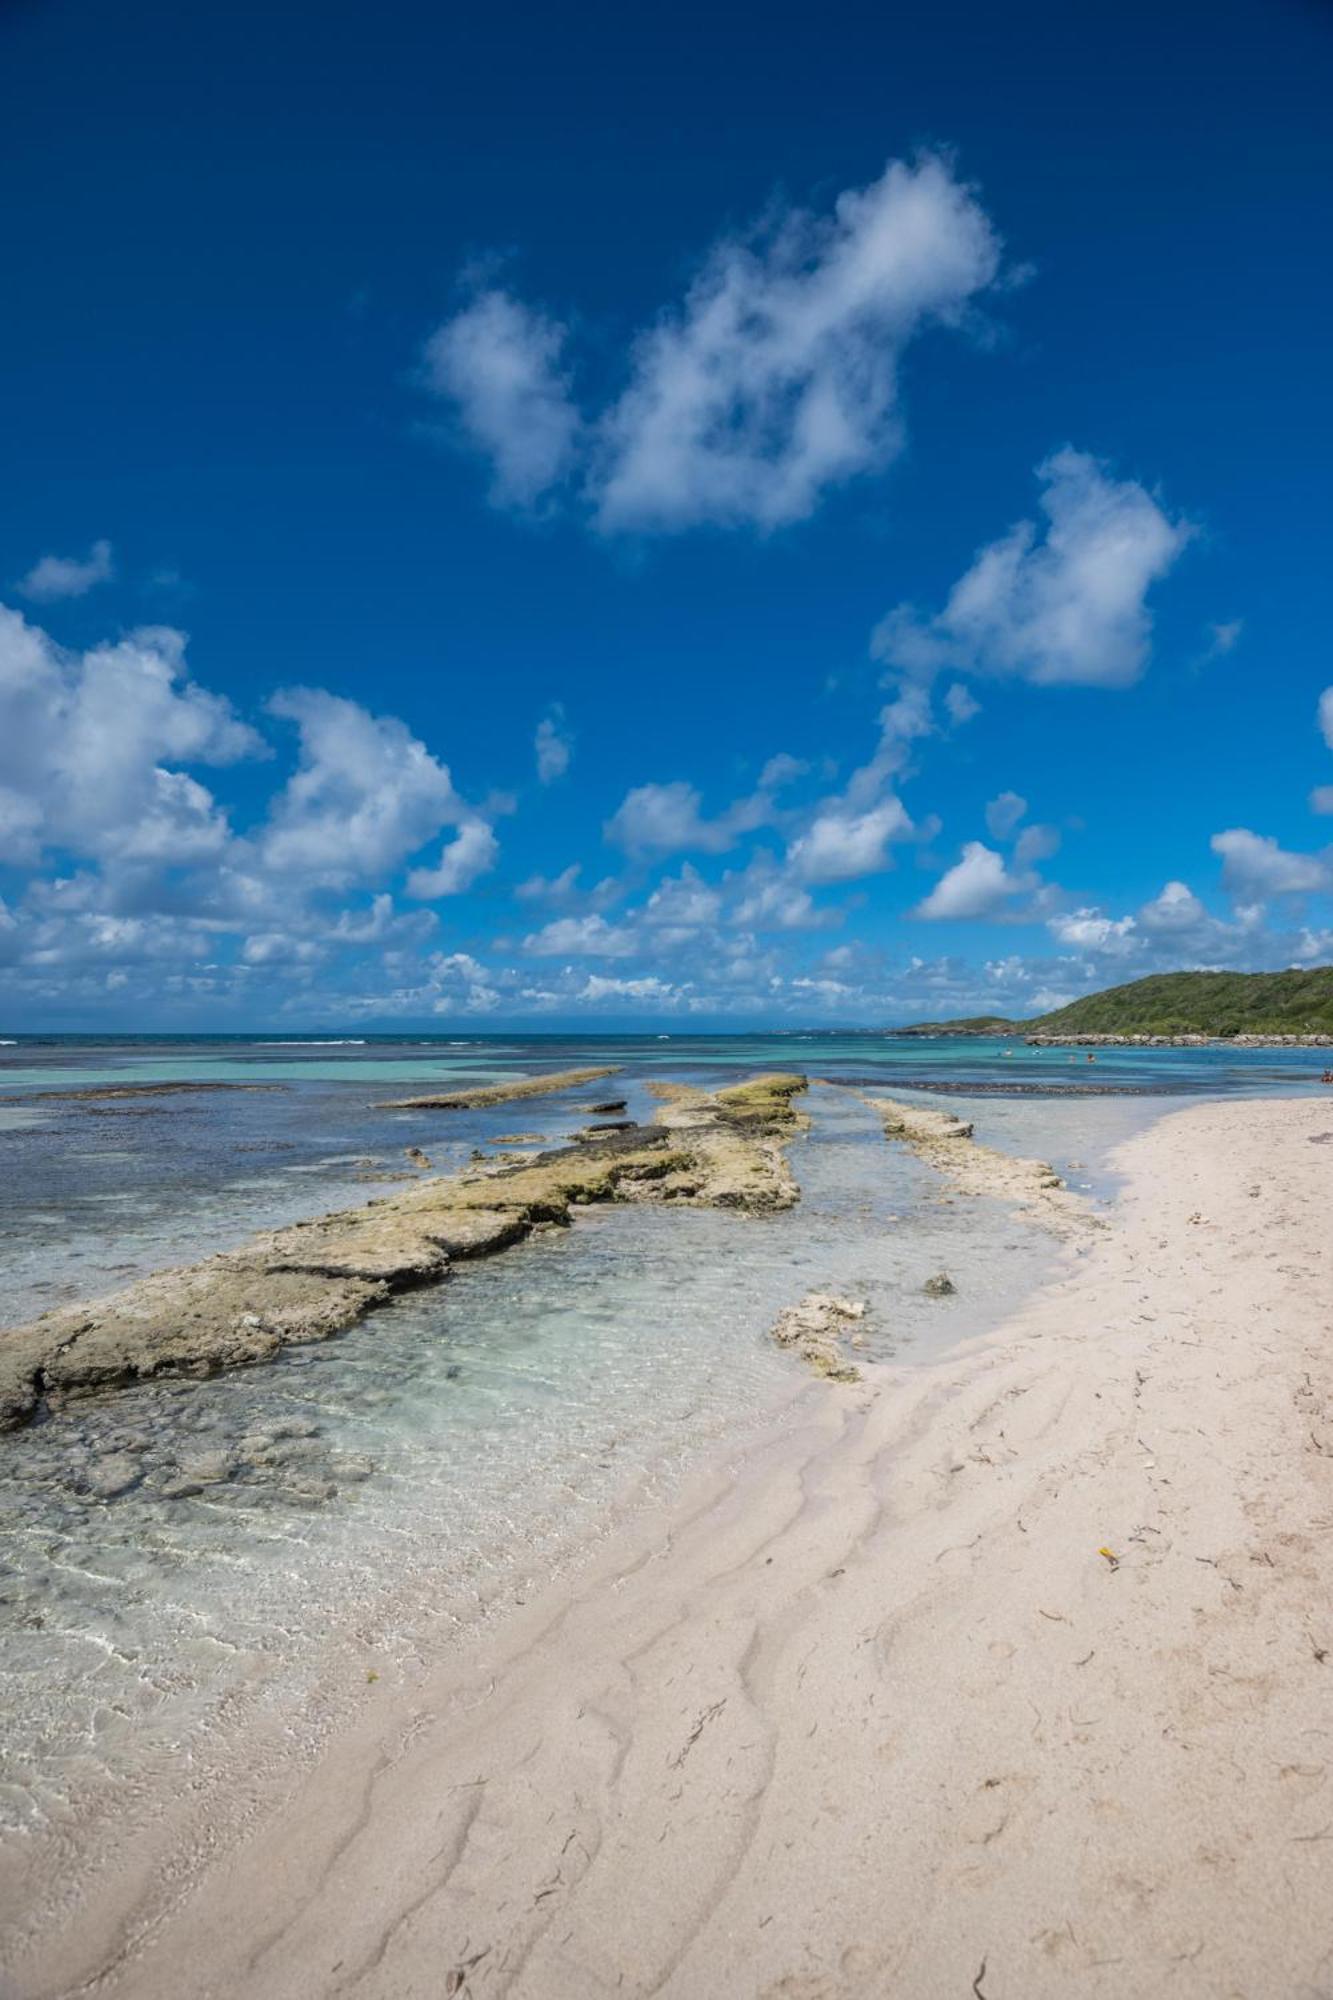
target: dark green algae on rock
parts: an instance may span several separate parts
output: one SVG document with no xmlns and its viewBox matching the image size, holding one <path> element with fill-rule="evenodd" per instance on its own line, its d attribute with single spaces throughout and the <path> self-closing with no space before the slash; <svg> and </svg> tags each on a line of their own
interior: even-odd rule
<svg viewBox="0 0 1333 2000">
<path fill-rule="evenodd" d="M 512 1163 L 490 1162 L 453 1176 L 434 1178 L 360 1207 L 263 1233 L 240 1248 L 191 1265 L 157 1272 L 104 1299 L 54 1309 L 32 1322 L 0 1331 L 0 1428 L 13 1429 L 42 1410 L 57 1412 L 68 1399 L 164 1374 L 202 1377 L 270 1359 L 285 1346 L 335 1336 L 397 1293 L 444 1280 L 453 1262 L 503 1251 L 543 1225 L 566 1225 L 577 1206 L 605 1202 L 650 1201 L 730 1208 L 748 1215 L 790 1208 L 800 1196 L 786 1156 L 786 1143 L 806 1122 L 793 1101 L 807 1086 L 803 1075 L 770 1075 L 714 1092 L 667 1084 L 651 1086 L 660 1103 L 652 1124 L 586 1137 L 573 1145 Z"/>
</svg>

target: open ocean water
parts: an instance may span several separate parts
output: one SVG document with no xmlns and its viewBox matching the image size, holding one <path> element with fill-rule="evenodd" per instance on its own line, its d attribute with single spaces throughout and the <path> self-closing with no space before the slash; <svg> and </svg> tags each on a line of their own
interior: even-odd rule
<svg viewBox="0 0 1333 2000">
<path fill-rule="evenodd" d="M 458 1629 L 585 1551 L 626 1508 L 666 1497 L 690 1461 L 789 1404 L 805 1376 L 767 1337 L 778 1311 L 815 1287 L 867 1299 L 870 1354 L 930 1360 L 1015 1308 L 1051 1266 L 1054 1251 L 999 1202 L 945 1200 L 931 1171 L 886 1140 L 858 1099 L 815 1085 L 806 1101 L 813 1128 L 791 1148 L 803 1201 L 772 1219 L 646 1208 L 603 1209 L 391 1305 L 337 1339 L 207 1383 L 148 1382 L 0 1439 L 0 1706 L 5 1736 L 0 1832 L 10 1844 L 46 1839 L 69 1853 L 155 1809 L 186 1770 L 223 1769 L 237 1743 L 264 1721 L 290 1740 L 328 1725 L 328 1687 L 408 1671 Z M 1066 1052 L 1001 1041 L 933 1041 L 816 1033 L 736 1037 L 19 1038 L 0 1047 L 0 1320 L 11 1325 L 54 1303 L 110 1290 L 140 1272 L 237 1244 L 256 1228 L 361 1202 L 417 1177 L 403 1149 L 420 1146 L 442 1172 L 514 1135 L 556 1144 L 586 1122 L 593 1102 L 626 1097 L 631 1115 L 651 1115 L 650 1078 L 718 1085 L 772 1067 L 948 1105 L 973 1119 L 986 1143 L 1044 1159 L 1096 1201 L 1115 1198 L 1107 1157 L 1118 1141 L 1192 1095 L 1318 1089 L 1319 1052 L 1195 1050 Z M 617 1065 L 618 1074 L 568 1094 L 471 1112 L 390 1112 L 384 1098 L 591 1064 Z M 143 1477 L 110 1502 L 85 1491 L 89 1466 L 112 1452 L 135 1456 Z M 235 1470 L 224 1483 L 170 1498 L 190 1460 L 221 1451 Z M 253 1086 L 114 1099 L 60 1094 L 145 1082 Z M 951 1300 L 926 1299 L 923 1281 L 943 1267 L 959 1287 Z"/>
</svg>

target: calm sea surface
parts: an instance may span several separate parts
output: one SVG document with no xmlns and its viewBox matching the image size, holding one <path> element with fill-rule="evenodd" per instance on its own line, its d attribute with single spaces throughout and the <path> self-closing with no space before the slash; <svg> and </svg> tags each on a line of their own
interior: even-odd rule
<svg viewBox="0 0 1333 2000">
<path fill-rule="evenodd" d="M 0 1827 L 8 1843 L 52 1842 L 69 1855 L 153 1812 L 186 1770 L 220 1769 L 268 1726 L 289 1742 L 327 1726 L 333 1689 L 408 1671 L 459 1628 L 589 1547 L 627 1505 L 660 1502 L 692 1459 L 789 1402 L 802 1374 L 767 1338 L 775 1314 L 810 1288 L 864 1297 L 872 1354 L 933 1358 L 1017 1304 L 1049 1268 L 1052 1252 L 999 1203 L 945 1201 L 930 1170 L 882 1138 L 878 1122 L 855 1097 L 815 1084 L 807 1100 L 813 1127 L 791 1149 L 803 1201 L 773 1219 L 632 1207 L 603 1210 L 393 1304 L 338 1339 L 205 1384 L 148 1383 L 0 1440 L 0 1712 L 6 1737 Z M 1097 1201 L 1115 1198 L 1106 1156 L 1117 1142 L 1190 1095 L 1318 1089 L 1319 1053 L 1191 1051 L 1042 1052 L 1004 1041 L 919 1041 L 872 1035 L 782 1034 L 744 1037 L 19 1038 L 0 1047 L 0 1319 L 7 1323 L 242 1240 L 257 1227 L 363 1201 L 417 1177 L 403 1150 L 418 1146 L 444 1171 L 503 1141 L 558 1142 L 587 1121 L 590 1104 L 618 1097 L 647 1118 L 652 1078 L 719 1084 L 766 1067 L 948 1103 L 975 1119 L 981 1140 L 1045 1159 Z M 597 1063 L 620 1073 L 566 1095 L 464 1113 L 387 1111 L 385 1098 Z M 136 1457 L 140 1483 L 108 1503 L 85 1491 L 89 1467 L 111 1453 Z M 56 1095 L 149 1081 L 264 1085 L 136 1099 Z M 167 1492 L 193 1458 L 223 1452 L 233 1476 L 182 1498 Z M 923 1280 L 943 1267 L 956 1279 L 955 1298 L 926 1300 Z"/>
</svg>

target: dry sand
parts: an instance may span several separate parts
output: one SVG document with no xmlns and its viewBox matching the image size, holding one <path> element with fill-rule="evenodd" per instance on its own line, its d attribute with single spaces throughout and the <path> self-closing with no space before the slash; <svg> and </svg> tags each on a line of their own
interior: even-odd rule
<svg viewBox="0 0 1333 2000">
<path fill-rule="evenodd" d="M 1024 2000 L 1073 1995 L 1317 1999 L 1333 1987 L 1333 1102 L 1252 1101 L 1199 1106 L 1168 1118 L 1121 1149 L 1128 1182 L 1115 1218 L 1017 1320 L 943 1365 L 874 1371 L 856 1388 L 810 1386 L 799 1421 L 693 1487 L 675 1519 L 630 1530 L 587 1569 L 462 1650 L 410 1696 L 386 1691 L 235 1851 L 219 1856 L 175 1909 L 160 1882 L 137 1882 L 134 1856 L 13 1978 L 23 1995 L 92 1989 L 141 2000 L 507 1997 L 541 2000 L 667 1995 L 679 2000 L 833 2000 L 833 1996 Z M 127 1947 L 143 1909 L 162 1905 L 150 1932 Z"/>
</svg>

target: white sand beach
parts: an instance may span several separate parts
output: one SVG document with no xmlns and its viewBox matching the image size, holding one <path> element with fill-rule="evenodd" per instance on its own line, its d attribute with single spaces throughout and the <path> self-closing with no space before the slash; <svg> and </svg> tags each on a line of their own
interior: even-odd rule
<svg viewBox="0 0 1333 2000">
<path fill-rule="evenodd" d="M 246 1842 L 209 1856 L 206 1825 L 187 1856 L 127 1853 L 7 1974 L 12 1995 L 107 1994 L 130 2000 L 411 2000 L 461 1995 L 537 2000 L 666 1995 L 678 2000 L 1096 1996 L 1307 1996 L 1333 1992 L 1333 1103 L 1246 1099 L 1174 1112 L 1120 1150 L 1126 1182 L 1108 1227 L 1071 1249 L 1058 1279 L 995 1333 L 935 1367 L 872 1367 L 855 1387 L 811 1383 L 797 1421 L 695 1480 L 672 1517 L 631 1524 L 588 1564 L 461 1648 L 412 1692 L 370 1689 L 358 1720 L 277 1798 L 257 1801 Z"/>
</svg>

